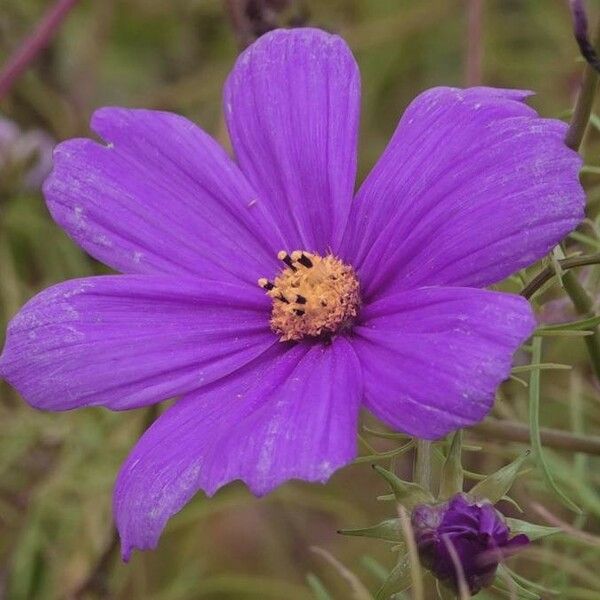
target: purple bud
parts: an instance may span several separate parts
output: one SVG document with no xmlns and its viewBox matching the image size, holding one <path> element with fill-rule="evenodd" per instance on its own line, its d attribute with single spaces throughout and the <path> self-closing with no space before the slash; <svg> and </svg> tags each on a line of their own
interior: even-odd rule
<svg viewBox="0 0 600 600">
<path fill-rule="evenodd" d="M 593 45 L 589 39 L 588 30 L 588 22 L 583 0 L 569 0 L 570 7 L 573 21 L 573 27 L 574 35 L 580 49 L 581 54 L 585 59 L 596 71 L 600 71 L 600 60 Z"/>
<path fill-rule="evenodd" d="M 528 537 L 522 533 L 509 540 L 509 529 L 502 515 L 488 502 L 472 502 L 463 494 L 457 494 L 446 503 L 435 505 L 419 505 L 413 510 L 411 519 L 420 559 L 424 567 L 428 569 L 446 586 L 457 591 L 459 579 L 455 565 L 457 558 L 460 562 L 465 581 L 472 595 L 491 584 L 495 576 L 498 565 L 503 559 L 517 551 L 529 543 Z"/>
</svg>

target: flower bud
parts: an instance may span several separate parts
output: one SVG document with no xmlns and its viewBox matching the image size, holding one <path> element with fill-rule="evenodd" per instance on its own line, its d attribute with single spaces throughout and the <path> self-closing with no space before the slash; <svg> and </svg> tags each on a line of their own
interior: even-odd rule
<svg viewBox="0 0 600 600">
<path fill-rule="evenodd" d="M 488 502 L 472 502 L 463 494 L 457 494 L 446 503 L 435 505 L 418 505 L 412 512 L 411 520 L 421 563 L 428 569 L 445 585 L 454 590 L 458 590 L 460 578 L 464 577 L 465 582 L 472 595 L 493 582 L 499 562 L 529 543 L 529 538 L 522 533 L 509 540 L 510 531 L 502 515 Z M 457 569 L 457 560 L 461 568 Z"/>
</svg>

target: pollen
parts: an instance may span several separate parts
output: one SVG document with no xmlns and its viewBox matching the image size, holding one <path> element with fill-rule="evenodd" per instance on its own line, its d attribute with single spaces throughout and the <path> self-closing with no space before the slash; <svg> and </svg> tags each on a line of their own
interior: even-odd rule
<svg viewBox="0 0 600 600">
<path fill-rule="evenodd" d="M 330 253 L 325 256 L 296 250 L 290 254 L 282 250 L 277 257 L 286 265 L 272 283 L 266 278 L 259 279 L 258 283 L 273 300 L 273 304 L 270 323 L 272 330 L 280 336 L 281 341 L 296 341 L 306 338 L 327 338 L 341 330 L 348 328 L 358 313 L 360 306 L 360 286 L 354 269 Z"/>
</svg>

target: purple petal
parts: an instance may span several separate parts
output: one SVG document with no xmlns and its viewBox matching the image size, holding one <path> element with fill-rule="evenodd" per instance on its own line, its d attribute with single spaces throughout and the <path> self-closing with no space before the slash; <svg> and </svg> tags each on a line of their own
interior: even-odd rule
<svg viewBox="0 0 600 600">
<path fill-rule="evenodd" d="M 358 270 L 366 296 L 380 295 L 384 289 L 398 291 L 426 285 L 486 286 L 537 260 L 579 223 L 583 217 L 584 193 L 578 179 L 581 158 L 564 144 L 565 123 L 539 118 L 533 109 L 523 103 L 526 92 L 480 88 L 467 89 L 435 88 L 418 96 L 405 112 L 388 147 L 358 193 L 340 255 L 347 258 Z"/>
<path fill-rule="evenodd" d="M 191 278 L 162 276 L 127 276 L 123 275 L 74 280 L 49 288 L 28 302 L 9 325 L 6 345 L 0 360 L 0 376 L 5 378 L 35 407 L 50 410 L 65 410 L 81 406 L 102 405 L 119 410 L 150 404 L 197 389 L 235 370 L 253 360 L 268 348 L 279 343 L 269 328 L 269 302 L 258 287 L 218 283 Z"/>
<path fill-rule="evenodd" d="M 286 480 L 292 479 L 325 482 L 335 470 L 351 461 L 356 453 L 356 429 L 361 390 L 359 365 L 350 343 L 338 337 L 330 346 L 297 344 L 278 356 L 264 355 L 252 365 L 196 394 L 185 397 L 162 415 L 142 437 L 123 466 L 117 481 L 114 499 L 114 512 L 121 538 L 123 558 L 127 561 L 133 549 L 154 548 L 167 520 L 184 506 L 200 488 L 210 495 L 231 480 L 242 479 L 256 495 L 265 494 Z"/>
<path fill-rule="evenodd" d="M 365 382 L 366 406 L 380 418 L 394 428 L 425 439 L 439 438 L 450 431 L 480 421 L 491 409 L 496 388 L 510 374 L 512 354 L 533 331 L 535 323 L 529 304 L 521 297 L 502 293 L 466 288 L 422 288 L 392 295 L 364 308 L 361 317 L 361 324 L 356 327 L 354 345 L 362 364 Z"/>
<path fill-rule="evenodd" d="M 107 141 L 107 146 L 85 139 L 75 139 L 60 144 L 55 151 L 53 172 L 43 187 L 53 218 L 91 255 L 115 269 L 129 273 L 197 274 L 205 278 L 255 282 L 259 277 L 277 270 L 276 252 L 282 247 L 281 237 L 254 190 L 233 162 L 213 139 L 185 118 L 165 112 L 104 107 L 93 115 L 92 128 Z"/>
<path fill-rule="evenodd" d="M 302 249 L 324 253 L 331 245 L 338 243 L 346 224 L 355 182 L 360 92 L 360 81 L 358 67 L 346 43 L 340 38 L 316 29 L 303 28 L 290 30 L 276 30 L 263 36 L 240 56 L 225 86 L 224 107 L 233 146 L 240 166 L 285 232 L 287 250 Z"/>
</svg>

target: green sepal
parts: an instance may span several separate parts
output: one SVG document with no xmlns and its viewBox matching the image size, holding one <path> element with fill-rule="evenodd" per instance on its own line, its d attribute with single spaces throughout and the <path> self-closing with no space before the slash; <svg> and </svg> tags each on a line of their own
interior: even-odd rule
<svg viewBox="0 0 600 600">
<path fill-rule="evenodd" d="M 430 493 L 416 483 L 403 481 L 391 472 L 378 465 L 373 465 L 373 469 L 386 480 L 390 487 L 396 501 L 404 506 L 409 513 L 416 505 L 422 504 L 433 503 L 434 499 Z"/>
<path fill-rule="evenodd" d="M 388 494 L 386 494 L 378 496 L 377 497 L 376 499 L 379 501 L 395 501 L 395 495 L 392 493 Z"/>
<path fill-rule="evenodd" d="M 532 541 L 562 532 L 561 529 L 557 527 L 551 527 L 534 524 L 529 522 L 514 518 L 506 518 L 506 522 L 510 529 L 511 533 L 516 534 L 524 534 L 528 536 L 531 541 Z"/>
<path fill-rule="evenodd" d="M 454 434 L 450 448 L 440 474 L 439 496 L 439 500 L 445 500 L 462 491 L 464 479 L 464 473 L 461 461 L 462 439 L 462 431 L 458 430 Z"/>
<path fill-rule="evenodd" d="M 411 568 L 410 559 L 408 554 L 402 554 L 397 563 L 390 573 L 387 579 L 378 590 L 375 596 L 375 600 L 387 600 L 395 594 L 401 593 L 410 587 L 412 583 Z"/>
<path fill-rule="evenodd" d="M 531 451 L 528 451 L 509 464 L 490 475 L 478 483 L 467 493 L 476 500 L 487 500 L 494 504 L 498 502 L 508 492 L 519 473 L 520 467 L 529 456 Z"/>
<path fill-rule="evenodd" d="M 513 590 L 516 594 L 517 598 L 524 600 L 540 600 L 541 596 L 525 587 L 521 583 L 515 579 L 509 571 L 503 568 L 503 565 L 499 565 L 497 574 L 492 588 L 506 594 L 511 598 L 514 597 Z M 511 583 L 511 587 L 508 586 L 506 580 L 510 579 Z"/>
<path fill-rule="evenodd" d="M 506 572 L 518 583 L 519 583 L 524 587 L 533 592 L 537 592 L 541 594 L 547 594 L 553 597 L 558 597 L 559 593 L 558 591 L 539 584 L 529 580 L 512 570 L 504 564 L 500 564 L 498 573 Z"/>
<path fill-rule="evenodd" d="M 382 521 L 382 522 L 376 525 L 369 527 L 357 529 L 344 529 L 338 530 L 338 533 L 343 535 L 365 537 L 379 539 L 394 542 L 399 542 L 403 540 L 402 528 L 400 523 L 400 519 L 396 518 Z"/>
</svg>

